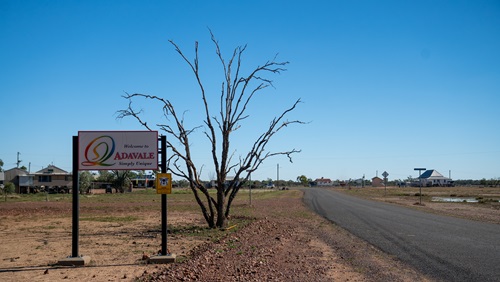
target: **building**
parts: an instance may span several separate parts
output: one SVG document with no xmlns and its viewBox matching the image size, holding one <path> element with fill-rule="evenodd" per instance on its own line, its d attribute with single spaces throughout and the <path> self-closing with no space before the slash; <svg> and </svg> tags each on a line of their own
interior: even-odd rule
<svg viewBox="0 0 500 282">
<path fill-rule="evenodd" d="M 452 186 L 454 182 L 450 179 L 452 178 L 445 177 L 437 171 L 433 169 L 424 172 L 419 178 L 422 184 L 420 185 L 428 187 L 435 186 Z"/>
<path fill-rule="evenodd" d="M 226 176 L 226 180 L 224 183 L 224 187 L 228 188 L 230 184 L 235 181 L 235 177 L 233 176 Z M 212 180 L 204 186 L 206 186 L 208 188 L 217 188 L 217 180 Z M 274 183 L 273 185 L 272 181 L 268 181 L 270 182 L 264 187 L 266 188 L 270 188 L 270 189 L 274 188 Z M 239 185 L 240 182 L 238 178 L 235 183 L 235 185 Z"/>
<path fill-rule="evenodd" d="M 14 168 L 4 171 L 4 184 L 8 182 L 10 182 L 14 184 L 15 188 L 15 193 L 27 193 L 29 190 L 29 186 L 30 188 L 33 184 L 33 176 L 29 175 L 29 174 L 26 170 L 19 168 Z"/>
<path fill-rule="evenodd" d="M 139 176 L 138 174 L 136 178 L 131 179 L 134 188 L 150 188 L 155 186 L 155 175 L 151 174 L 150 175 L 144 174 L 146 175 Z"/>
<path fill-rule="evenodd" d="M 69 193 L 69 191 L 72 186 L 72 174 L 68 172 L 53 165 L 49 165 L 49 166 L 45 168 L 34 173 L 33 182 L 34 187 L 43 187 L 46 191 L 50 192 L 59 193 Z"/>
<path fill-rule="evenodd" d="M 0 171 L 0 188 L 3 188 L 5 177 L 5 173 L 2 171 Z"/>
<path fill-rule="evenodd" d="M 319 186 L 333 186 L 333 182 L 332 180 L 328 178 L 323 178 L 323 177 L 319 179 L 316 179 L 315 182 L 318 187 Z"/>
<path fill-rule="evenodd" d="M 372 187 L 379 187 L 384 186 L 384 180 L 377 176 L 372 178 Z"/>
</svg>

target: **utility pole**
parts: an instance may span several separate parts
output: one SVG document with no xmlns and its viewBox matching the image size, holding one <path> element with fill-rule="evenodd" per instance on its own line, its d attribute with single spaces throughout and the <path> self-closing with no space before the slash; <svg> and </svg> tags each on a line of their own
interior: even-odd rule
<svg viewBox="0 0 500 282">
<path fill-rule="evenodd" d="M 249 206 L 252 206 L 252 190 L 251 192 L 252 188 L 251 173 L 251 171 L 247 170 L 249 173 Z"/>
<path fill-rule="evenodd" d="M 19 159 L 20 153 L 21 152 L 17 152 L 17 168 L 19 168 L 19 164 L 23 161 Z"/>
<path fill-rule="evenodd" d="M 276 185 L 278 189 L 279 183 L 279 162 L 277 165 L 277 182 Z"/>
</svg>

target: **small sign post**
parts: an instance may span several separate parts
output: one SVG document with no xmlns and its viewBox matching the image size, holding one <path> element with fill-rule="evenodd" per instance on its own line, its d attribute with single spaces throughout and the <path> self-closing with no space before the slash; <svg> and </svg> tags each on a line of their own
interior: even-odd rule
<svg viewBox="0 0 500 282">
<path fill-rule="evenodd" d="M 385 170 L 382 174 L 382 175 L 384 178 L 384 188 L 385 186 L 384 191 L 384 196 L 386 195 L 387 179 L 387 178 L 389 175 Z"/>
<path fill-rule="evenodd" d="M 149 262 L 161 264 L 162 263 L 171 263 L 176 261 L 176 255 L 168 252 L 167 245 L 167 194 L 171 194 L 172 184 L 172 178 L 170 173 L 166 173 L 167 169 L 166 142 L 166 136 L 162 135 L 160 139 L 161 147 L 160 146 L 161 162 L 161 173 L 156 174 L 156 185 L 157 193 L 161 195 L 161 208 L 162 236 L 161 253 L 155 256 L 150 257 Z"/>
<path fill-rule="evenodd" d="M 419 171 L 419 183 L 420 189 L 419 187 L 420 191 L 419 189 L 420 203 L 418 204 L 422 205 L 422 184 L 420 176 L 421 178 L 421 171 L 425 171 L 427 169 L 425 168 L 414 168 L 415 171 Z"/>
</svg>

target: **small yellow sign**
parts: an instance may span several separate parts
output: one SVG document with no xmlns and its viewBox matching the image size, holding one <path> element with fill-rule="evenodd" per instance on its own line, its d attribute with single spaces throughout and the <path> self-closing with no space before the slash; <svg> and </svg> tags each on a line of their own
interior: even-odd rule
<svg viewBox="0 0 500 282">
<path fill-rule="evenodd" d="M 156 176 L 156 188 L 157 194 L 171 194 L 172 188 L 172 180 L 171 173 L 157 173 Z"/>
</svg>

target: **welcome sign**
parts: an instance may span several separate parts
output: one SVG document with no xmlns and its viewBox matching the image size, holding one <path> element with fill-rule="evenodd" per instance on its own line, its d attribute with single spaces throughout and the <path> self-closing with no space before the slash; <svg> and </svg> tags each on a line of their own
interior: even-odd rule
<svg viewBox="0 0 500 282">
<path fill-rule="evenodd" d="M 78 170 L 158 170 L 158 131 L 79 131 L 78 136 Z"/>
</svg>

